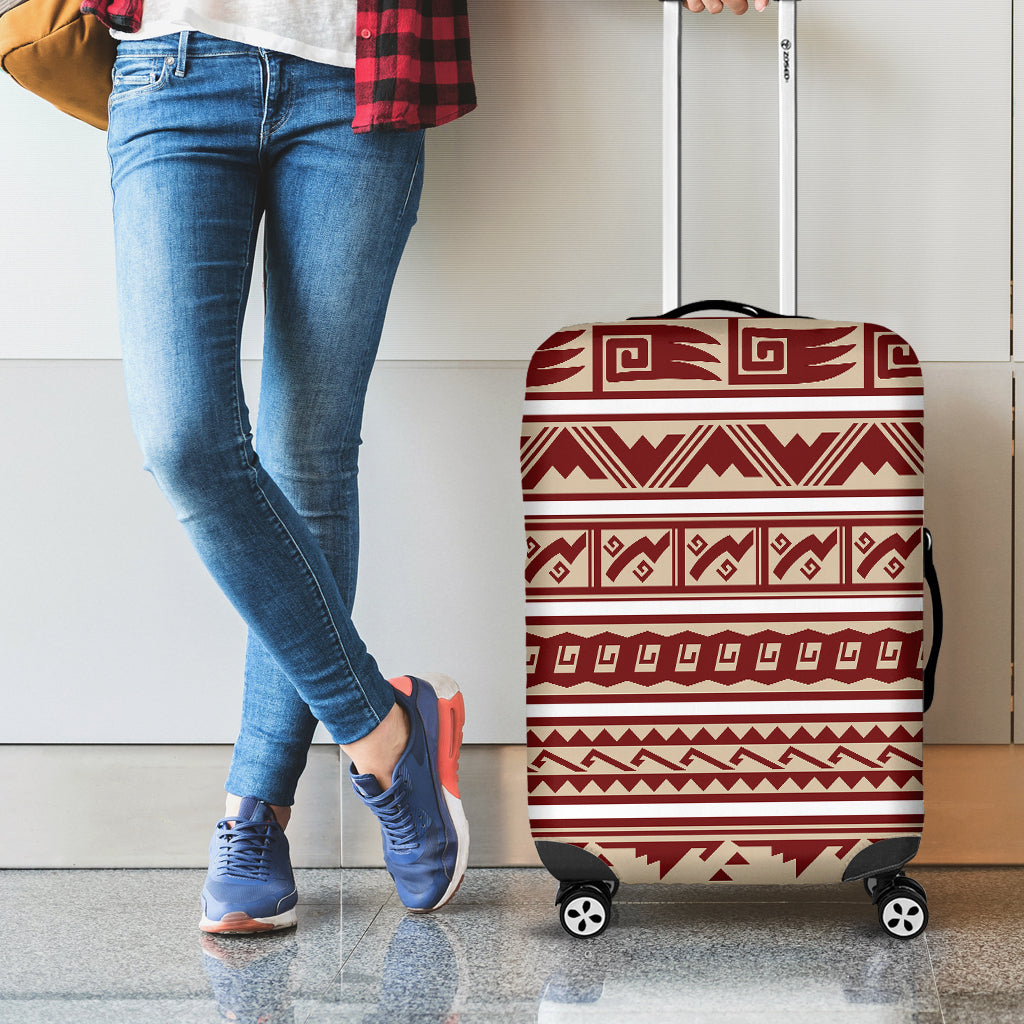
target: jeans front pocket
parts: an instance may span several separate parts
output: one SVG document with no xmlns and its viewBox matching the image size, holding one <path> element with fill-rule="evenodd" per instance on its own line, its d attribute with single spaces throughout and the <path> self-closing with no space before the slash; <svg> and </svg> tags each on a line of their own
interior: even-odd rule
<svg viewBox="0 0 1024 1024">
<path fill-rule="evenodd" d="M 160 90 L 168 83 L 174 57 L 158 55 L 135 55 L 130 53 L 123 55 L 119 54 L 116 58 L 113 69 L 112 89 L 110 99 L 111 104 L 127 97 Z"/>
</svg>

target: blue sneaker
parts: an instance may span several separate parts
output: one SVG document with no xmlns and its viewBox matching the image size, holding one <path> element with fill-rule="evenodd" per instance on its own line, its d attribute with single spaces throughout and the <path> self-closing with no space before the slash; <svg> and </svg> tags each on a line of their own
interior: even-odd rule
<svg viewBox="0 0 1024 1024">
<path fill-rule="evenodd" d="M 269 805 L 255 797 L 244 797 L 237 818 L 220 820 L 210 843 L 210 864 L 202 895 L 203 914 L 199 929 L 212 933 L 249 933 L 290 927 L 296 924 L 297 893 L 289 858 L 289 844 Z"/>
<path fill-rule="evenodd" d="M 410 739 L 395 768 L 391 787 L 383 791 L 373 775 L 356 775 L 355 766 L 350 764 L 350 777 L 356 793 L 380 821 L 385 864 L 395 883 L 400 899 L 408 909 L 424 913 L 448 903 L 461 883 L 468 863 L 469 831 L 458 789 L 458 760 L 465 714 L 463 699 L 453 679 L 439 675 L 425 678 L 407 677 L 391 680 L 396 699 L 410 717 Z"/>
</svg>

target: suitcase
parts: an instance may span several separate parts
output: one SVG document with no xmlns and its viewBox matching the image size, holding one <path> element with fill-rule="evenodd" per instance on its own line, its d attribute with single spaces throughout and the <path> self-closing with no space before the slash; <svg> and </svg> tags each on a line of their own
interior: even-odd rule
<svg viewBox="0 0 1024 1024">
<path fill-rule="evenodd" d="M 560 883 L 555 901 L 565 931 L 585 939 L 604 931 L 619 882 L 764 884 L 863 881 L 885 931 L 903 939 L 922 934 L 928 919 L 925 890 L 902 872 L 919 848 L 923 819 L 922 713 L 930 700 L 941 633 L 941 605 L 923 513 L 923 391 L 918 361 L 908 342 L 881 325 L 783 316 L 742 304 L 716 300 L 686 305 L 662 316 L 571 326 L 555 333 L 536 350 L 528 369 L 521 447 L 526 546 L 528 808 L 532 834 L 542 863 Z M 779 5 L 786 80 L 795 83 L 795 2 Z M 923 580 L 931 587 L 932 646 L 925 665 Z M 795 274 L 783 275 L 782 302 L 795 304 Z M 795 265 L 795 228 L 782 254 Z"/>
</svg>

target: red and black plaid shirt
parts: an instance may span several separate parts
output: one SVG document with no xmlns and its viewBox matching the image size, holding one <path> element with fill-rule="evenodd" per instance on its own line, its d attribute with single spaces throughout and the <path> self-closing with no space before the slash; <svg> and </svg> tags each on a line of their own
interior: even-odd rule
<svg viewBox="0 0 1024 1024">
<path fill-rule="evenodd" d="M 466 0 L 358 0 L 355 71 L 356 109 L 352 131 L 414 130 L 448 123 L 475 108 L 476 100 L 470 55 L 469 25 Z M 126 32 L 139 31 L 144 0 L 83 0 L 81 11 L 96 15 L 104 25 Z"/>
</svg>

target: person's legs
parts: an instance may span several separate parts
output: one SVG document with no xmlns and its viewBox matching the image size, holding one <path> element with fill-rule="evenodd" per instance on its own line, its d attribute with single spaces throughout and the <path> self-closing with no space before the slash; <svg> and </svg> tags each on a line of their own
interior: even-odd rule
<svg viewBox="0 0 1024 1024">
<path fill-rule="evenodd" d="M 353 559 L 354 457 L 365 384 L 379 327 L 360 330 L 358 367 L 345 386 L 351 392 L 340 443 L 313 474 L 341 472 L 340 491 L 323 499 L 314 488 L 294 491 L 312 522 L 319 501 L 346 527 L 333 555 L 346 582 L 344 595 L 317 535 L 272 477 L 253 447 L 239 372 L 240 327 L 251 275 L 257 228 L 264 206 L 281 200 L 286 174 L 274 179 L 271 168 L 305 149 L 314 126 L 283 130 L 307 97 L 328 106 L 338 91 L 308 89 L 314 73 L 290 80 L 284 65 L 325 68 L 210 37 L 186 34 L 120 44 L 108 135 L 114 207 L 119 309 L 125 374 L 133 425 L 146 461 L 208 569 L 248 624 L 258 647 L 250 665 L 248 715 L 233 773 L 245 800 L 217 825 L 205 897 L 218 904 L 216 930 L 248 930 L 293 924 L 295 896 L 284 838 L 268 804 L 290 804 L 316 718 L 415 824 L 431 834 L 427 843 L 416 839 L 421 869 L 432 856 L 445 899 L 458 886 L 436 850 L 455 846 L 465 831 L 451 828 L 451 800 L 443 795 L 444 776 L 451 787 L 458 742 L 449 743 L 441 769 L 436 721 L 456 722 L 452 692 L 424 698 L 423 711 L 401 706 L 353 627 L 350 614 L 354 576 L 343 575 Z M 420 177 L 418 137 L 405 136 L 404 183 L 387 206 L 372 211 L 364 194 L 354 219 L 357 237 L 382 238 L 375 261 L 353 251 L 298 287 L 285 251 L 294 242 L 290 224 L 268 225 L 272 272 L 280 278 L 268 324 L 272 365 L 266 394 L 266 457 L 288 478 L 307 476 L 309 451 L 296 425 L 296 395 L 328 416 L 337 411 L 336 350 L 303 352 L 294 332 L 272 333 L 281 311 L 296 308 L 288 296 L 313 304 L 337 286 L 336 273 L 363 289 L 376 288 L 370 323 L 382 316 L 393 270 L 415 212 Z M 242 898 L 214 888 L 223 882 L 268 880 L 278 885 L 275 906 L 258 919 L 251 902 L 236 912 L 223 910 Z M 428 786 L 396 782 L 390 773 L 413 747 L 427 749 Z M 388 164 L 377 155 L 363 164 L 362 186 L 374 185 Z M 320 221 L 302 235 L 306 246 L 324 231 Z M 424 718 L 433 715 L 433 735 L 424 739 Z M 342 199 L 328 189 L 323 204 Z M 398 790 L 421 801 L 412 808 Z M 281 453 L 297 444 L 298 457 Z M 452 862 L 464 871 L 465 855 Z"/>
<path fill-rule="evenodd" d="M 352 72 L 272 53 L 269 62 L 269 105 L 280 95 L 288 113 L 273 123 L 265 149 L 266 318 L 261 390 L 255 443 L 261 462 L 307 524 L 331 568 L 345 606 L 351 611 L 355 596 L 359 535 L 357 474 L 364 396 L 377 350 L 393 279 L 416 214 L 422 185 L 422 132 L 353 134 L 351 124 L 354 102 Z M 226 789 L 233 795 L 270 791 L 276 804 L 291 804 L 315 721 L 283 670 L 252 631 L 247 650 L 242 724 Z"/>
<path fill-rule="evenodd" d="M 239 342 L 259 220 L 265 205 L 267 148 L 262 115 L 266 61 L 257 50 L 195 34 L 189 42 L 185 77 L 161 70 L 167 84 L 154 91 L 118 93 L 115 82 L 108 145 L 111 158 L 120 323 L 125 376 L 133 424 L 149 470 L 167 496 L 207 568 L 312 712 L 341 744 L 359 740 L 377 727 L 394 705 L 392 692 L 352 625 L 350 613 L 322 549 L 302 518 L 272 478 L 253 447 L 239 371 Z M 177 57 L 176 36 L 119 46 L 119 61 L 130 71 L 151 60 L 159 68 L 167 56 Z M 288 803 L 272 790 L 268 773 L 267 803 Z"/>
</svg>

